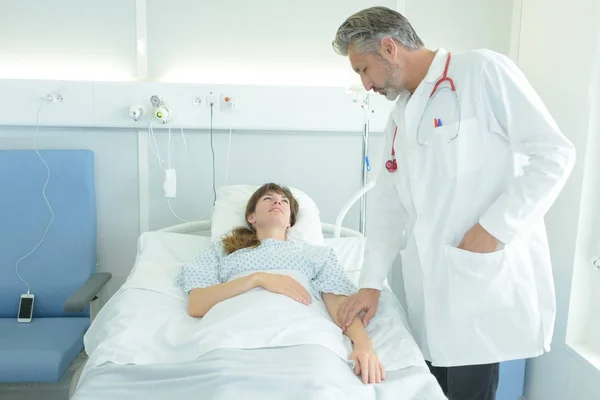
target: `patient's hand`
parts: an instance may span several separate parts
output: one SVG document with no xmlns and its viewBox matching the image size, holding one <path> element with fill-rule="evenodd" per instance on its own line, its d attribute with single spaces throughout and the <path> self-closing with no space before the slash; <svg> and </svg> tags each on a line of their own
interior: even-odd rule
<svg viewBox="0 0 600 400">
<path fill-rule="evenodd" d="M 379 383 L 383 380 L 385 380 L 385 371 L 383 366 L 379 360 L 372 346 L 373 345 L 365 344 L 355 343 L 354 349 L 350 356 L 351 359 L 355 361 L 354 371 L 356 375 L 362 375 L 362 381 L 364 384 L 373 383 Z"/>
<path fill-rule="evenodd" d="M 260 286 L 271 292 L 285 295 L 293 299 L 306 305 L 310 304 L 312 300 L 311 296 L 305 288 L 297 281 L 291 277 L 286 275 L 267 273 L 260 272 L 258 276 L 259 287 Z"/>
<path fill-rule="evenodd" d="M 359 314 L 361 310 L 365 310 L 365 314 L 362 318 L 362 324 L 366 327 L 371 319 L 375 314 L 377 310 L 379 297 L 380 297 L 381 291 L 374 289 L 364 288 L 366 289 L 361 289 L 356 293 L 344 300 L 338 309 L 337 316 L 340 327 L 345 331 L 348 326 L 352 323 L 355 317 Z"/>
</svg>

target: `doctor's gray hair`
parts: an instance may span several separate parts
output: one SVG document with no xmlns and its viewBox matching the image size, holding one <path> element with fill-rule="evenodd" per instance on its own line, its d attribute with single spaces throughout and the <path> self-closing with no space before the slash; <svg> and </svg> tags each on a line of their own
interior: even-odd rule
<svg viewBox="0 0 600 400">
<path fill-rule="evenodd" d="M 365 9 L 354 14 L 347 18 L 338 29 L 335 38 L 332 43 L 335 52 L 340 55 L 347 56 L 349 47 L 351 47 L 359 53 L 374 53 L 379 50 L 381 40 L 386 37 L 391 37 L 397 41 L 408 50 L 416 50 L 423 46 L 423 43 L 409 22 L 403 15 L 396 11 L 382 6 L 378 6 Z"/>
</svg>

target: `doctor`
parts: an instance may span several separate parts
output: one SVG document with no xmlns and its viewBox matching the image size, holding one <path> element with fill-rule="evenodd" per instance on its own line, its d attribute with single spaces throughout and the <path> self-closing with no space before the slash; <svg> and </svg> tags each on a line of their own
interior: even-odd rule
<svg viewBox="0 0 600 400">
<path fill-rule="evenodd" d="M 396 103 L 385 129 L 382 165 L 370 198 L 368 241 L 359 292 L 346 300 L 339 310 L 338 318 L 345 326 L 364 309 L 363 323 L 367 324 L 376 312 L 380 291 L 395 257 L 400 253 L 410 328 L 432 371 L 450 400 L 494 400 L 501 361 L 535 357 L 550 349 L 555 316 L 555 300 L 551 262 L 543 218 L 564 186 L 575 162 L 575 148 L 563 135 L 540 99 L 523 74 L 506 56 L 487 50 L 452 53 L 440 48 L 435 52 L 426 48 L 407 20 L 397 12 L 383 7 L 372 7 L 351 16 L 339 27 L 333 45 L 337 53 L 348 57 L 352 67 L 360 76 L 365 87 Z"/>
</svg>

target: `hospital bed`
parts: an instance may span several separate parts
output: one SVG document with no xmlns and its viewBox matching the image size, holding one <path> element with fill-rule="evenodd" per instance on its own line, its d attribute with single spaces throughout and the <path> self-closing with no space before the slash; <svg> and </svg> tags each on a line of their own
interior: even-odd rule
<svg viewBox="0 0 600 400">
<path fill-rule="evenodd" d="M 73 377 L 69 397 L 74 400 L 163 399 L 191 398 L 214 399 L 345 399 L 378 400 L 385 399 L 428 400 L 445 399 L 435 379 L 429 372 L 422 355 L 409 331 L 405 313 L 387 283 L 382 293 L 378 313 L 370 322 L 368 331 L 387 374 L 384 383 L 364 385 L 354 373 L 348 362 L 318 342 L 287 346 L 278 344 L 253 348 L 220 348 L 197 356 L 195 343 L 202 333 L 199 327 L 202 319 L 191 318 L 187 313 L 187 296 L 172 284 L 181 264 L 193 258 L 213 240 L 239 221 L 246 201 L 233 202 L 228 209 L 223 197 L 218 198 L 211 220 L 188 223 L 144 233 L 139 237 L 136 261 L 125 283 L 100 311 L 83 339 L 89 359 Z M 318 214 L 303 206 L 311 201 L 296 194 L 302 207 L 297 221 L 298 231 L 289 230 L 292 237 L 300 232 L 304 239 L 319 241 L 333 248 L 351 279 L 357 283 L 366 239 L 360 232 L 320 222 Z M 268 331 L 269 319 L 264 317 L 264 329 Z M 237 332 L 221 332 L 224 337 Z M 261 314 L 254 311 L 257 319 L 261 319 Z"/>
</svg>

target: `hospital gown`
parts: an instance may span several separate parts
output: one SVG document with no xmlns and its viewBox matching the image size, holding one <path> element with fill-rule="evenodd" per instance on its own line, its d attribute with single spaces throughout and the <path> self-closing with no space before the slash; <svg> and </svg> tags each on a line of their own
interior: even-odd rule
<svg viewBox="0 0 600 400">
<path fill-rule="evenodd" d="M 194 259 L 182 266 L 175 280 L 175 285 L 187 293 L 195 288 L 203 288 L 228 281 L 233 277 L 239 274 L 255 271 L 279 270 L 283 269 L 301 272 L 309 278 L 313 296 L 320 298 L 320 293 L 330 293 L 349 296 L 357 291 L 356 287 L 348 277 L 344 269 L 339 262 L 333 249 L 303 242 L 289 241 L 282 241 L 274 239 L 265 239 L 257 248 L 244 248 L 227 255 L 220 240 L 214 241 L 209 248 Z"/>
</svg>

